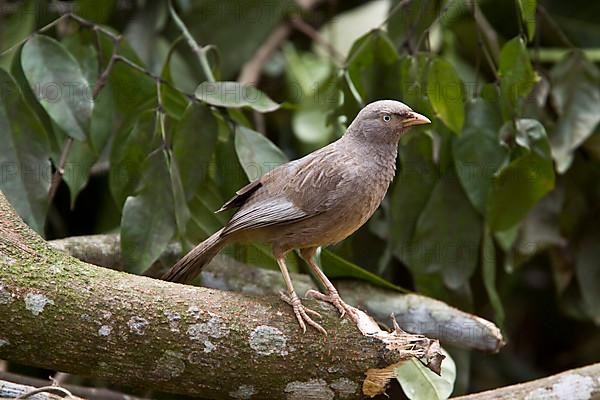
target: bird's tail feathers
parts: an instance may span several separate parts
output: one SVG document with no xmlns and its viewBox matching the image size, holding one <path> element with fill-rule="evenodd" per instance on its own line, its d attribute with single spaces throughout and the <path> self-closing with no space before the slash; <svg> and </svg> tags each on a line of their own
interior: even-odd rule
<svg viewBox="0 0 600 400">
<path fill-rule="evenodd" d="M 199 244 L 177 262 L 168 272 L 163 275 L 162 279 L 164 280 L 182 283 L 190 283 L 196 276 L 200 274 L 202 268 L 214 258 L 226 244 L 226 240 L 221 237 L 222 229 L 221 229 Z"/>
</svg>

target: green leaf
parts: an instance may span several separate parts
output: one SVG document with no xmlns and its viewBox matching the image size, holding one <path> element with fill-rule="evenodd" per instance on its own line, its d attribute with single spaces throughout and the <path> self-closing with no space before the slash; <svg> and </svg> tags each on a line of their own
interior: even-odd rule
<svg viewBox="0 0 600 400">
<path fill-rule="evenodd" d="M 490 301 L 495 313 L 495 320 L 499 327 L 502 329 L 505 315 L 503 306 L 499 295 L 496 288 L 496 251 L 493 239 L 489 227 L 485 226 L 484 229 L 482 247 L 481 251 L 482 265 L 482 272 L 484 285 Z"/>
<path fill-rule="evenodd" d="M 398 176 L 395 180 L 391 195 L 390 211 L 391 215 L 390 222 L 390 233 L 391 237 L 390 244 L 393 248 L 394 255 L 406 263 L 410 252 L 410 245 L 418 219 L 429 199 L 438 179 L 438 171 L 433 160 L 433 143 L 431 137 L 427 135 L 419 134 L 411 137 L 408 143 L 400 147 L 399 151 L 400 169 Z"/>
<path fill-rule="evenodd" d="M 235 147 L 238 158 L 249 180 L 251 181 L 255 180 L 276 167 L 288 161 L 284 153 L 265 136 L 252 130 L 238 125 L 235 135 Z"/>
<path fill-rule="evenodd" d="M 202 188 L 207 182 L 210 164 L 215 150 L 218 132 L 218 125 L 210 110 L 202 104 L 193 103 L 188 106 L 174 130 L 172 142 L 172 157 L 170 165 L 171 182 L 175 204 L 175 215 L 179 232 L 182 238 L 187 237 L 186 228 L 188 221 L 192 216 L 193 211 L 189 209 L 189 204 L 196 195 L 203 195 Z"/>
<path fill-rule="evenodd" d="M 212 160 L 215 152 L 219 128 L 217 121 L 208 107 L 198 103 L 193 103 L 188 106 L 174 130 L 172 140 L 173 156 L 178 165 L 182 183 L 187 199 L 192 199 L 199 191 L 200 186 L 207 181 Z"/>
<path fill-rule="evenodd" d="M 376 100 L 388 98 L 400 100 L 401 90 L 401 83 L 398 78 L 399 68 L 399 56 L 392 42 L 383 30 L 373 30 L 357 40 L 352 47 L 348 56 L 347 63 L 348 76 L 362 99 L 366 103 Z"/>
<path fill-rule="evenodd" d="M 77 15 L 81 17 L 101 24 L 106 22 L 108 20 L 115 9 L 116 0 L 105 0 L 101 2 L 97 2 L 96 0 L 77 0 L 74 9 Z"/>
<path fill-rule="evenodd" d="M 111 192 L 119 208 L 128 196 L 135 192 L 142 173 L 142 167 L 148 155 L 158 147 L 159 143 L 157 139 L 158 135 L 155 134 L 157 126 L 156 113 L 154 110 L 147 110 L 139 115 L 139 117 L 130 123 L 125 125 L 122 130 L 118 132 L 113 143 L 110 159 L 110 186 Z"/>
<path fill-rule="evenodd" d="M 195 92 L 196 98 L 211 105 L 223 107 L 239 108 L 244 107 L 248 107 L 260 112 L 270 112 L 278 109 L 280 105 L 276 103 L 265 94 L 251 85 L 243 85 L 237 82 L 204 82 L 199 85 Z"/>
<path fill-rule="evenodd" d="M 503 113 L 506 119 L 510 119 L 519 114 L 519 107 L 523 100 L 529 93 L 537 81 L 537 77 L 533 69 L 525 44 L 521 38 L 517 37 L 506 43 L 501 50 L 498 75 L 499 73 L 503 109 Z"/>
<path fill-rule="evenodd" d="M 429 69 L 427 83 L 427 93 L 432 106 L 439 118 L 456 134 L 460 135 L 463 127 L 465 116 L 465 105 L 464 88 L 461 80 L 451 64 L 443 59 L 437 58 L 432 61 Z"/>
<path fill-rule="evenodd" d="M 457 289 L 464 285 L 473 273 L 478 263 L 478 252 L 481 236 L 482 222 L 480 217 L 470 203 L 453 171 L 449 170 L 446 174 L 439 179 L 426 205 L 418 219 L 408 256 L 408 264 L 411 270 L 417 273 L 425 273 L 440 272 L 446 285 L 452 289 Z"/>
<path fill-rule="evenodd" d="M 518 0 L 518 4 L 520 9 L 521 19 L 527 30 L 527 36 L 529 41 L 531 42 L 535 36 L 536 26 L 536 10 L 537 0 Z"/>
<path fill-rule="evenodd" d="M 0 53 L 6 50 L 15 44 L 25 39 L 28 35 L 34 31 L 38 5 L 36 0 L 28 0 L 18 3 L 4 4 L 3 14 L 1 18 L 0 29 L 0 36 L 2 44 L 0 46 Z M 0 57 L 0 68 L 8 70 L 18 52 L 16 47 L 14 50 L 5 54 Z M 15 7 L 15 13 L 9 11 L 11 5 Z"/>
<path fill-rule="evenodd" d="M 187 2 L 190 6 L 185 12 L 180 14 L 183 21 L 182 25 L 187 26 L 192 36 L 198 39 L 199 44 L 204 46 L 211 44 L 220 50 L 219 56 L 222 75 L 229 79 L 234 77 L 240 70 L 243 64 L 250 60 L 259 48 L 266 40 L 277 25 L 291 13 L 299 10 L 296 3 L 291 0 L 272 1 L 261 1 L 249 3 L 245 0 L 226 0 L 218 2 Z M 231 30 L 234 25 L 236 30 Z M 180 6 L 183 2 L 178 2 Z"/>
<path fill-rule="evenodd" d="M 515 145 L 510 154 L 511 161 L 498 172 L 493 181 L 491 191 L 488 197 L 487 212 L 487 219 L 493 231 L 500 231 L 508 229 L 522 220 L 533 206 L 547 193 L 553 188 L 555 179 L 549 144 L 544 128 L 538 121 L 529 119 L 520 119 L 515 122 L 516 128 L 515 132 L 512 122 L 508 122 L 502 129 L 501 136 L 511 138 L 515 141 Z"/>
<path fill-rule="evenodd" d="M 236 149 L 236 137 L 235 133 L 228 123 L 224 121 L 222 117 L 218 117 L 219 134 L 219 138 L 217 142 L 216 157 L 217 164 L 216 167 L 215 181 L 220 190 L 222 195 L 225 200 L 231 198 L 235 192 L 248 183 L 247 175 L 240 162 Z M 256 177 L 256 170 L 252 176 Z"/>
<path fill-rule="evenodd" d="M 388 33 L 398 48 L 407 48 L 418 50 L 417 45 L 424 46 L 426 41 L 423 36 L 430 28 L 441 12 L 445 18 L 448 11 L 458 7 L 452 7 L 448 6 L 445 10 L 440 10 L 442 2 L 432 1 L 426 1 L 408 2 L 400 0 L 394 0 L 390 2 L 389 18 L 387 22 Z"/>
<path fill-rule="evenodd" d="M 223 226 L 227 221 L 223 213 L 216 214 L 215 211 L 219 209 L 224 201 L 219 191 L 219 189 L 213 181 L 209 180 L 207 182 L 199 186 L 197 190 L 197 194 L 188 202 L 191 216 L 186 232 L 186 239 L 193 243 L 196 243 L 205 239 Z"/>
<path fill-rule="evenodd" d="M 338 278 L 353 278 L 363 280 L 384 288 L 402 292 L 407 292 L 407 290 L 395 285 L 380 277 L 337 255 L 329 250 L 323 250 L 321 253 L 321 265 L 323 270 L 329 278 L 335 279 Z"/>
<path fill-rule="evenodd" d="M 111 72 L 108 80 L 114 92 L 114 100 L 117 110 L 125 120 L 127 120 L 138 117 L 140 112 L 148 108 L 156 106 L 156 84 L 154 80 L 142 72 L 136 70 L 122 62 L 117 62 Z M 127 40 L 122 39 L 118 50 L 119 55 L 144 68 L 146 67 L 129 44 Z M 98 35 L 101 50 L 102 58 L 105 62 L 111 58 L 114 47 L 114 42 L 105 35 Z M 105 27 L 107 29 L 111 30 L 111 28 Z"/>
<path fill-rule="evenodd" d="M 191 217 L 191 212 L 189 209 L 185 194 L 184 187 L 182 183 L 180 168 L 178 166 L 177 162 L 171 157 L 168 164 L 169 170 L 171 187 L 173 199 L 173 203 L 175 220 L 179 235 L 184 238 L 187 224 Z"/>
<path fill-rule="evenodd" d="M 287 65 L 287 78 L 290 95 L 298 104 L 298 109 L 292 114 L 292 125 L 294 133 L 302 145 L 300 152 L 306 153 L 324 146 L 329 142 L 334 133 L 334 124 L 328 124 L 328 118 L 338 104 L 339 96 L 339 91 L 336 83 L 337 81 L 330 61 L 324 58 L 308 52 L 298 52 L 291 44 L 284 47 Z M 327 112 L 329 107 L 331 113 Z"/>
<path fill-rule="evenodd" d="M 91 168 L 100 157 L 112 133 L 112 126 L 114 110 L 113 95 L 110 84 L 106 84 L 95 100 L 94 108 L 92 113 L 89 137 L 84 141 L 73 141 L 65 166 L 65 171 L 63 179 L 69 188 L 71 200 L 71 208 L 73 208 L 78 195 L 88 182 Z M 93 45 L 84 45 L 80 36 L 71 36 L 62 43 L 67 50 L 77 58 L 83 73 L 88 82 L 95 82 L 98 75 L 97 53 Z M 61 148 L 63 149 L 67 136 L 60 128 L 55 130 Z M 54 159 L 56 164 L 59 159 Z"/>
<path fill-rule="evenodd" d="M 90 83 L 86 78 L 79 64 L 72 54 L 66 50 L 62 44 L 47 36 L 35 35 L 24 45 L 21 58 L 22 67 L 28 82 L 40 103 L 55 123 L 71 137 L 78 140 L 85 140 L 89 134 L 90 124 L 94 103 L 91 95 L 93 90 Z"/>
<path fill-rule="evenodd" d="M 558 125 L 551 131 L 550 138 L 553 158 L 556 162 L 556 168 L 559 173 L 564 173 L 571 165 L 574 155 L 574 151 L 591 136 L 600 122 L 600 72 L 596 66 L 585 58 L 583 53 L 572 53 L 554 67 L 550 72 L 551 86 L 552 84 L 551 95 L 552 102 L 559 116 Z"/>
<path fill-rule="evenodd" d="M 445 350 L 442 351 L 446 358 L 442 361 L 441 370 L 441 377 L 430 370 L 418 360 L 412 357 L 405 361 L 401 362 L 400 366 L 395 369 L 395 375 L 405 394 L 411 400 L 445 400 L 449 398 L 453 390 L 456 377 L 456 366 L 453 360 Z"/>
<path fill-rule="evenodd" d="M 483 215 L 485 214 L 488 195 L 491 188 L 494 175 L 507 160 L 508 152 L 506 147 L 502 145 L 498 134 L 501 122 L 501 116 L 495 107 L 481 98 L 476 98 L 469 106 L 466 125 L 461 136 L 453 142 L 452 148 L 456 172 L 466 193 L 474 207 Z"/>
<path fill-rule="evenodd" d="M 165 151 L 156 151 L 147 158 L 143 166 L 143 175 L 140 188 L 135 195 L 127 198 L 123 207 L 121 223 L 121 247 L 123 267 L 128 272 L 139 274 L 143 273 L 162 253 L 175 234 L 176 223 L 173 216 L 174 212 L 173 206 L 174 202 L 167 157 Z"/>
<path fill-rule="evenodd" d="M 588 228 L 586 234 L 582 235 L 582 239 L 578 246 L 576 256 L 576 268 L 577 278 L 582 293 L 583 301 L 588 313 L 592 318 L 596 325 L 600 325 L 600 292 L 598 289 L 600 286 L 600 268 L 598 268 L 598 261 L 600 258 L 600 248 L 598 245 L 600 242 L 600 230 L 596 223 Z"/>
<path fill-rule="evenodd" d="M 161 85 L 161 100 L 165 110 L 169 115 L 177 119 L 181 119 L 190 102 L 182 93 L 174 89 L 168 85 Z M 181 43 L 181 39 L 177 39 L 170 47 L 168 52 L 162 69 L 161 78 L 167 82 L 174 82 L 171 70 L 171 63 L 175 61 L 175 50 L 178 44 Z"/>
<path fill-rule="evenodd" d="M 48 140 L 41 124 L 36 116 L 26 103 L 17 84 L 6 71 L 0 69 L 0 87 L 2 91 L 0 98 L 0 131 L 2 135 L 0 142 L 0 164 L 2 168 L 2 179 L 0 179 L 0 188 L 17 212 L 29 226 L 39 233 L 43 234 L 48 204 L 48 194 L 51 178 L 51 168 L 48 153 Z"/>
</svg>

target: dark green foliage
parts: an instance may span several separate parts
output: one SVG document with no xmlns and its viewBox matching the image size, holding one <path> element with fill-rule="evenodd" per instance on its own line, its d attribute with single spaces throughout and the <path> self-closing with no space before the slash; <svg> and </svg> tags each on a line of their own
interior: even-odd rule
<svg viewBox="0 0 600 400">
<path fill-rule="evenodd" d="M 170 242 L 179 241 L 186 250 L 219 229 L 229 216 L 213 213 L 242 186 L 287 160 L 297 158 L 337 138 L 366 102 L 387 98 L 401 100 L 434 122 L 414 129 L 401 138 L 397 174 L 382 208 L 360 232 L 340 245 L 321 251 L 321 264 L 330 277 L 363 279 L 396 290 L 405 286 L 487 316 L 506 327 L 510 341 L 517 330 L 527 326 L 525 313 L 541 309 L 549 314 L 547 324 L 568 325 L 574 318 L 585 324 L 600 324 L 599 234 L 597 224 L 600 199 L 600 77 L 597 52 L 578 50 L 575 46 L 597 47 L 600 28 L 591 18 L 598 6 L 586 3 L 589 13 L 556 1 L 519 0 L 494 11 L 492 1 L 481 1 L 477 23 L 471 7 L 440 0 L 391 1 L 388 21 L 378 20 L 365 32 L 352 24 L 344 29 L 346 17 L 338 7 L 353 8 L 353 2 L 302 16 L 318 28 L 327 21 L 350 36 L 361 31 L 345 49 L 323 30 L 322 34 L 345 58 L 308 49 L 306 38 L 295 31 L 264 67 L 258 88 L 234 83 L 237 74 L 280 22 L 301 10 L 290 2 L 247 2 L 232 0 L 221 2 L 172 2 L 182 21 L 176 24 L 166 2 L 104 2 L 95 12 L 89 1 L 77 1 L 76 13 L 100 24 L 96 30 L 68 19 L 49 30 L 33 32 L 59 15 L 25 12 L 0 18 L 0 51 L 16 46 L 0 58 L 0 188 L 30 226 L 50 236 L 97 232 L 90 213 L 98 214 L 103 226 L 120 230 L 126 271 L 143 274 Z M 535 375 L 546 366 L 510 353 L 490 379 L 523 380 L 533 375 L 513 372 L 512 364 L 527 362 L 521 370 Z M 277 268 L 268 248 L 258 244 L 225 250 L 242 262 Z M 50 205 L 47 197 L 52 173 L 58 168 L 64 146 L 72 140 L 59 192 Z M 124 58 L 115 63 L 97 97 L 91 98 L 95 87 L 114 52 Z M 181 34 L 184 22 L 200 50 L 190 51 L 190 38 Z M 39 1 L 20 1 L 15 10 L 30 11 Z M 296 256 L 289 259 L 294 269 L 303 268 Z M 70 209 L 89 217 L 77 222 Z M 117 46 L 107 31 L 122 36 Z M 459 382 L 468 369 L 458 364 Z M 539 345 L 535 336 L 527 345 Z"/>
</svg>

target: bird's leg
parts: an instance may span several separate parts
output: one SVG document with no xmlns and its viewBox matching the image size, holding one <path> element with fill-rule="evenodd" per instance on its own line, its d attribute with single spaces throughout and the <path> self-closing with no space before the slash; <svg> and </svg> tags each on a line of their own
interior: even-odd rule
<svg viewBox="0 0 600 400">
<path fill-rule="evenodd" d="M 285 255 L 278 255 L 276 259 L 284 279 L 288 292 L 286 293 L 282 291 L 280 293 L 282 300 L 292 306 L 295 315 L 303 332 L 306 333 L 306 323 L 312 326 L 320 332 L 327 335 L 326 330 L 319 324 L 312 319 L 308 314 L 311 314 L 315 316 L 320 317 L 319 313 L 304 306 L 301 302 L 294 289 L 285 261 Z"/>
<path fill-rule="evenodd" d="M 337 290 L 327 277 L 315 262 L 313 258 L 316 250 L 315 248 L 309 248 L 305 249 L 301 249 L 300 253 L 302 257 L 307 263 L 312 271 L 317 277 L 327 291 L 327 295 L 318 291 L 311 289 L 306 292 L 305 296 L 330 303 L 336 307 L 340 313 L 342 318 L 347 313 L 354 322 L 357 322 L 357 316 L 353 307 L 344 302 L 341 298 Z"/>
</svg>

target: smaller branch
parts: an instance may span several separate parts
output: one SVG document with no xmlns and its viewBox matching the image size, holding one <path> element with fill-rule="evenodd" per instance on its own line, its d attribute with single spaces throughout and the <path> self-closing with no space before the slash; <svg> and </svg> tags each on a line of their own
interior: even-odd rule
<svg viewBox="0 0 600 400">
<path fill-rule="evenodd" d="M 109 76 L 113 69 L 118 56 L 118 51 L 122 38 L 121 34 L 116 36 L 111 33 L 110 35 L 114 42 L 111 56 L 104 70 L 100 75 L 97 81 L 91 99 L 96 100 L 101 91 L 105 86 Z M 74 139 L 72 137 L 68 137 L 63 148 L 58 165 L 54 174 L 52 180 L 48 196 L 50 204 L 54 198 L 62 179 L 64 172 L 64 167 L 68 158 Z M 72 14 L 66 14 L 72 16 Z"/>
<path fill-rule="evenodd" d="M 331 44 L 323 38 L 317 30 L 300 18 L 291 18 L 290 23 L 293 27 L 304 34 L 310 38 L 316 43 L 324 47 L 332 58 L 339 64 L 342 64 L 344 60 L 344 56 L 339 53 Z"/>
<path fill-rule="evenodd" d="M 271 33 L 265 42 L 261 45 L 252 58 L 252 59 L 243 66 L 239 77 L 238 82 L 243 85 L 251 84 L 257 86 L 263 66 L 264 66 L 274 53 L 285 40 L 291 32 L 291 26 L 287 23 L 280 23 Z"/>
<path fill-rule="evenodd" d="M 107 65 L 100 75 L 96 83 L 93 93 L 93 99 L 96 100 L 99 94 L 106 84 L 109 76 L 113 69 L 117 58 L 118 49 L 119 49 L 122 38 L 120 35 L 114 42 L 112 53 Z"/>
<path fill-rule="evenodd" d="M 192 50 L 197 56 L 203 71 L 206 77 L 207 81 L 212 82 L 216 81 L 216 80 L 207 57 L 207 49 L 199 45 L 193 37 L 182 20 L 181 19 L 176 12 L 171 1 L 169 1 L 169 9 L 171 16 L 180 30 L 184 36 L 188 44 Z"/>
<path fill-rule="evenodd" d="M 127 394 L 104 388 L 87 387 L 69 384 L 60 385 L 74 395 L 91 400 L 145 400 L 128 394 Z M 8 381 L 14 384 L 36 387 L 47 386 L 52 383 L 50 380 L 40 379 L 8 372 L 0 372 L 0 380 Z M 1 392 L 0 397 L 2 397 Z"/>
<path fill-rule="evenodd" d="M 133 69 L 145 75 L 155 81 L 161 83 L 159 84 L 165 85 L 178 92 L 185 96 L 189 101 L 199 102 L 199 100 L 192 94 L 184 92 L 173 85 L 169 82 L 156 75 L 139 65 L 127 58 L 121 55 L 117 55 L 115 60 L 123 63 Z"/>
<path fill-rule="evenodd" d="M 600 363 L 598 363 L 576 369 L 566 371 L 559 374 L 515 385 L 508 386 L 483 392 L 454 398 L 456 400 L 515 400 L 538 399 L 579 398 L 592 400 L 596 400 L 600 399 Z M 574 396 L 579 393 L 580 397 Z"/>
<path fill-rule="evenodd" d="M 64 172 L 64 167 L 74 140 L 70 135 L 66 140 L 62 151 L 60 157 L 59 162 L 52 178 L 51 185 L 49 190 L 48 197 L 49 203 L 51 203 L 54 197 L 62 179 Z"/>
<path fill-rule="evenodd" d="M 391 18 L 393 16 L 404 7 L 409 4 L 413 0 L 405 0 L 398 2 L 395 7 L 391 10 L 390 11 L 387 16 L 378 27 L 378 29 L 380 29 L 384 27 Z"/>
<path fill-rule="evenodd" d="M 52 21 L 43 27 L 34 32 L 6 49 L 0 52 L 0 57 L 1 57 L 13 51 L 25 43 L 29 40 L 36 34 L 45 32 L 57 25 L 66 19 L 70 18 L 72 14 L 65 14 L 55 19 L 57 20 Z"/>
<path fill-rule="evenodd" d="M 542 14 L 546 20 L 552 27 L 554 31 L 558 34 L 560 38 L 568 47 L 573 48 L 578 47 L 572 42 L 559 25 L 549 13 L 543 5 L 538 3 L 537 8 L 541 16 Z"/>
<path fill-rule="evenodd" d="M 90 170 L 90 175 L 92 176 L 96 176 L 103 175 L 109 172 L 110 168 L 110 162 L 107 160 L 100 160 L 93 165 Z"/>
<path fill-rule="evenodd" d="M 417 26 L 422 18 L 428 5 L 430 0 L 423 0 L 419 9 L 419 12 L 413 24 L 410 25 L 404 41 L 408 46 L 407 46 L 411 53 L 413 54 L 420 49 L 422 39 L 429 30 L 437 20 L 437 18 L 433 21 L 429 27 L 423 31 L 416 44 L 417 45 L 413 44 L 412 38 L 416 31 Z"/>
<path fill-rule="evenodd" d="M 490 69 L 494 76 L 496 81 L 498 81 L 499 77 L 496 71 L 496 67 L 495 62 L 492 56 L 483 40 L 482 35 L 482 30 L 486 30 L 483 26 L 489 25 L 485 19 L 478 6 L 476 0 L 472 0 L 471 5 L 472 15 L 475 22 L 477 38 L 477 45 L 484 55 Z M 497 44 L 497 36 L 495 39 Z M 495 42 L 493 38 L 492 43 Z"/>
<path fill-rule="evenodd" d="M 290 20 L 283 21 L 277 25 L 263 44 L 257 50 L 251 60 L 246 63 L 242 68 L 238 81 L 243 85 L 250 84 L 257 85 L 260 79 L 260 75 L 263 68 L 266 63 L 291 33 L 292 29 L 292 25 L 295 20 L 301 20 L 296 16 L 292 16 Z M 296 1 L 303 11 L 310 11 L 320 0 L 311 0 L 299 1 Z M 313 35 L 305 33 L 314 40 Z M 314 29 L 309 26 L 309 28 Z"/>
<path fill-rule="evenodd" d="M 39 388 L 32 387 L 3 380 L 0 380 L 0 399 L 23 399 L 32 398 L 36 400 L 57 400 L 63 398 L 68 398 L 74 400 L 82 400 L 78 397 L 74 397 L 68 390 L 58 386 L 46 386 Z"/>
<path fill-rule="evenodd" d="M 74 397 L 71 392 L 59 386 L 49 385 L 51 386 L 46 386 L 38 388 L 33 389 L 23 394 L 16 397 L 17 400 L 29 398 L 37 394 L 44 393 L 50 393 L 54 392 L 62 396 L 60 397 L 65 397 L 72 398 Z"/>
</svg>

